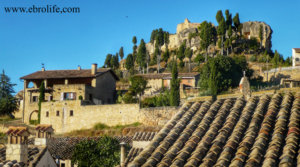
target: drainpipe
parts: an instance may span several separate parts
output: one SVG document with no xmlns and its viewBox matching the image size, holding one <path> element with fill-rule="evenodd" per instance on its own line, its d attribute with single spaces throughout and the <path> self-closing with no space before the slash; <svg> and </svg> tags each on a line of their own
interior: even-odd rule
<svg viewBox="0 0 300 167">
<path fill-rule="evenodd" d="M 126 143 L 124 142 L 122 142 L 120 143 L 121 149 L 120 164 L 120 166 L 123 166 L 123 164 L 125 161 L 126 155 L 126 151 L 125 147 Z"/>
</svg>

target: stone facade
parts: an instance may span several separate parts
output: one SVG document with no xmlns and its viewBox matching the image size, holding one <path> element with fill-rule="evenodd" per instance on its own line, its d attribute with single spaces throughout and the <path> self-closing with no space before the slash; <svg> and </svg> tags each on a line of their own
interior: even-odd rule
<svg viewBox="0 0 300 167">
<path fill-rule="evenodd" d="M 101 123 L 105 124 L 109 126 L 120 125 L 131 124 L 135 122 L 140 122 L 139 115 L 139 104 L 125 104 L 103 105 L 83 105 L 81 100 L 74 100 L 70 101 L 42 102 L 41 120 L 41 124 L 48 124 L 52 125 L 56 133 L 60 133 L 69 132 L 73 130 L 86 129 L 92 128 L 96 123 Z M 47 117 L 47 111 L 49 114 Z M 70 114 L 72 110 L 72 115 Z"/>
<path fill-rule="evenodd" d="M 177 31 L 176 32 L 178 33 L 184 30 L 184 29 L 193 28 L 198 28 L 200 25 L 200 23 L 190 23 L 190 21 L 186 18 L 183 23 L 178 24 L 177 27 Z"/>
<path fill-rule="evenodd" d="M 18 162 L 25 162 L 23 163 L 27 164 L 28 158 L 28 145 L 26 144 L 6 144 L 6 160 L 16 160 Z"/>
</svg>

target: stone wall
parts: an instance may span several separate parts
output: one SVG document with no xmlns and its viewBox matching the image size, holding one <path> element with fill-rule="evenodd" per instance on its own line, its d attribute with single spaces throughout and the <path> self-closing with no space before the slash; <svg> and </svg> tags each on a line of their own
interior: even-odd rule
<svg viewBox="0 0 300 167">
<path fill-rule="evenodd" d="M 177 31 L 176 32 L 178 33 L 184 30 L 185 29 L 192 28 L 196 28 L 201 25 L 199 24 L 201 23 L 190 23 L 190 21 L 186 18 L 183 23 L 178 24 L 177 27 Z"/>
<path fill-rule="evenodd" d="M 140 121 L 139 116 L 139 104 L 125 104 L 103 105 L 81 105 L 81 100 L 75 100 L 71 101 L 67 101 L 45 102 L 42 103 L 41 120 L 41 124 L 48 124 L 52 125 L 56 133 L 69 132 L 73 130 L 86 129 L 92 128 L 96 123 L 102 123 L 110 126 L 130 124 Z M 73 116 L 69 115 L 71 110 L 73 111 Z M 49 112 L 49 117 L 46 117 L 46 112 Z M 60 113 L 57 117 L 57 110 Z"/>
<path fill-rule="evenodd" d="M 148 79 L 148 81 L 147 86 L 151 88 L 145 90 L 144 94 L 147 94 L 145 95 L 149 94 L 159 91 L 162 87 L 163 80 L 161 79 Z"/>
<path fill-rule="evenodd" d="M 6 144 L 6 160 L 16 160 L 18 162 L 24 162 L 26 163 L 28 159 L 28 145 L 26 144 Z"/>
<path fill-rule="evenodd" d="M 300 67 L 299 69 L 287 70 L 283 71 L 271 72 L 266 72 L 266 71 L 260 75 L 263 77 L 263 81 L 265 82 L 269 81 L 270 82 L 275 82 L 276 84 L 280 84 L 281 79 L 283 78 L 300 79 Z"/>
<path fill-rule="evenodd" d="M 151 126 L 155 125 L 164 124 L 164 122 L 168 120 L 178 111 L 180 107 L 153 107 L 151 108 L 146 108 L 140 109 L 140 114 L 139 118 L 140 122 L 141 122 L 146 126 Z"/>
</svg>

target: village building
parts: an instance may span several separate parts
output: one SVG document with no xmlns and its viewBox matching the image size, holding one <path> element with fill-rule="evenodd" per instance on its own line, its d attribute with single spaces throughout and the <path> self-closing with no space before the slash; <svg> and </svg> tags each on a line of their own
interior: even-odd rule
<svg viewBox="0 0 300 167">
<path fill-rule="evenodd" d="M 294 66 L 300 66 L 300 48 L 293 48 L 292 51 L 293 65 Z"/>
<path fill-rule="evenodd" d="M 35 143 L 33 145 L 29 145 L 28 140 L 30 133 L 26 127 L 20 127 L 10 126 L 6 133 L 8 137 L 8 141 L 6 146 L 0 149 L 0 166 L 9 167 L 57 167 L 57 166 L 49 151 L 47 147 L 47 143 L 48 143 L 54 130 L 51 125 L 38 125 L 36 128 L 36 132 L 37 134 L 35 139 Z"/>
<path fill-rule="evenodd" d="M 75 70 L 46 70 L 42 67 L 42 71 L 38 71 L 20 78 L 24 80 L 23 102 L 22 113 L 23 122 L 30 123 L 30 120 L 37 120 L 38 116 L 38 108 L 39 88 L 43 81 L 45 86 L 45 98 L 43 103 L 42 101 L 41 123 L 54 125 L 57 132 L 62 132 L 64 126 L 63 123 L 59 125 L 56 121 L 63 122 L 68 120 L 67 115 L 73 117 L 75 113 L 78 117 L 80 112 L 86 112 L 87 108 L 79 108 L 83 105 L 92 105 L 113 104 L 116 98 L 116 83 L 119 79 L 111 69 L 103 68 L 98 69 L 96 64 L 92 64 L 92 69 L 82 69 L 79 67 Z M 31 89 L 28 84 L 32 82 L 34 86 Z M 71 127 L 78 122 L 74 121 L 70 126 Z M 70 109 L 67 114 L 67 108 Z M 100 110 L 96 110 L 95 112 L 100 112 Z M 76 129 L 75 125 L 73 129 Z"/>
<path fill-rule="evenodd" d="M 162 85 L 167 88 L 170 89 L 171 85 L 170 85 L 172 77 L 172 74 L 170 73 L 163 73 L 159 74 L 139 74 L 135 76 L 141 76 L 148 80 L 148 82 L 147 86 L 151 88 L 145 90 L 144 95 L 153 95 L 160 92 L 162 89 Z M 178 74 L 178 78 L 181 78 L 181 85 L 184 85 L 184 87 L 197 87 L 197 84 L 200 77 L 200 74 L 195 72 L 191 73 L 180 73 Z"/>
</svg>

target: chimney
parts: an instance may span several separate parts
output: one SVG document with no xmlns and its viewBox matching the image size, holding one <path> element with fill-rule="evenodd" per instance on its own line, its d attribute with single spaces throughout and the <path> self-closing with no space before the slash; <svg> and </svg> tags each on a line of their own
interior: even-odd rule
<svg viewBox="0 0 300 167">
<path fill-rule="evenodd" d="M 126 143 L 125 142 L 121 142 L 120 144 L 121 146 L 121 150 L 120 163 L 121 163 L 120 166 L 123 166 L 124 161 L 125 163 L 126 153 L 126 148 L 125 147 Z"/>
<path fill-rule="evenodd" d="M 93 63 L 92 65 L 91 74 L 96 74 L 97 70 L 97 63 Z"/>
<path fill-rule="evenodd" d="M 48 139 L 51 139 L 51 135 L 53 134 L 54 130 L 52 127 L 52 125 L 40 124 L 39 123 L 35 129 L 36 131 L 35 145 L 40 146 L 45 146 L 51 141 Z"/>
<path fill-rule="evenodd" d="M 15 161 L 22 163 L 27 164 L 28 160 L 28 138 L 30 135 L 29 131 L 28 131 L 27 127 L 21 127 L 13 126 L 9 126 L 9 128 L 7 132 L 6 133 L 8 137 L 8 142 L 6 146 L 7 147 L 6 152 L 6 160 Z"/>
<path fill-rule="evenodd" d="M 78 70 L 81 70 L 81 66 L 79 64 L 78 66 Z"/>
</svg>

